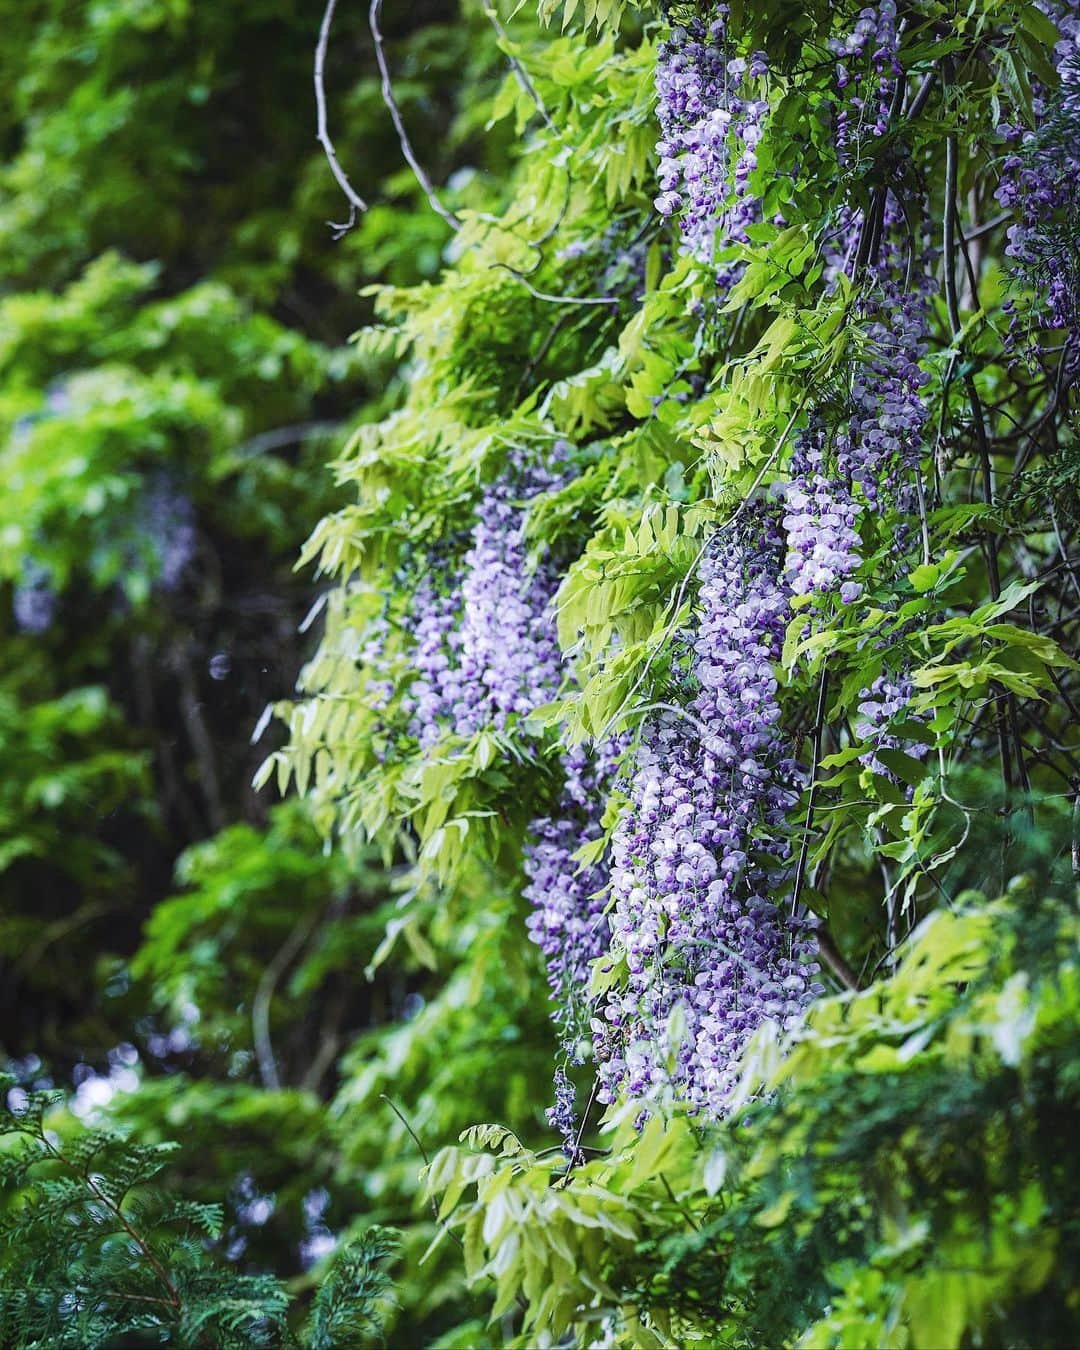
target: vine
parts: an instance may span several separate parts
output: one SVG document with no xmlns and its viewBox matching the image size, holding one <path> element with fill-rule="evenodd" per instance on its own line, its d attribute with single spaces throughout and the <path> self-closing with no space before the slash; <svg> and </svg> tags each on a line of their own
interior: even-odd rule
<svg viewBox="0 0 1080 1350">
<path fill-rule="evenodd" d="M 884 1 L 876 6 L 598 5 L 563 7 L 563 34 L 515 47 L 496 115 L 513 117 L 523 147 L 504 204 L 461 210 L 441 282 L 377 296 L 403 367 L 394 411 L 359 431 L 338 466 L 358 501 L 318 526 L 306 552 L 338 585 L 297 703 L 280 707 L 291 741 L 264 768 L 309 790 L 327 830 L 346 840 L 378 838 L 460 914 L 483 912 L 486 885 L 510 897 L 545 960 L 558 1038 L 555 1108 L 561 1163 L 522 1149 L 506 1168 L 481 1151 L 437 1157 L 428 1174 L 445 1219 L 467 1187 L 477 1187 L 462 1235 L 468 1270 L 499 1275 L 495 1317 L 524 1298 L 526 1326 L 554 1336 L 606 1316 L 637 1344 L 679 1343 L 670 1314 L 759 1328 L 751 1298 L 725 1285 L 710 1308 L 666 1292 L 707 1230 L 724 1247 L 711 1201 L 724 1182 L 689 1159 L 747 1121 L 774 1143 L 790 1109 L 816 1139 L 799 1045 L 869 997 L 900 998 L 905 983 L 959 1008 L 956 970 L 927 973 L 937 926 L 1010 911 L 964 900 L 1007 893 L 1024 827 L 1053 835 L 1055 857 L 1076 852 L 1059 805 L 1077 801 L 1074 571 L 1078 255 L 1074 201 L 1079 19 L 1073 9 L 995 0 L 968 11 Z M 806 1344 L 848 1343 L 854 1283 L 818 1270 L 785 1334 Z M 925 1335 L 929 1294 L 896 1276 L 871 1335 Z M 586 1281 L 523 1237 L 532 1213 L 553 1235 L 567 1220 L 582 1226 Z M 829 1239 L 833 1258 L 865 1263 L 910 1197 L 885 1181 L 886 1217 L 856 1216 L 866 1244 Z M 991 1319 L 986 1290 L 940 1332 L 953 1345 Z M 594 1103 L 613 1145 L 609 1162 L 585 1162 Z M 799 1197 L 782 1192 L 754 1220 L 778 1228 Z M 1004 823 L 988 859 L 969 840 L 990 820 Z M 681 1151 L 682 1192 L 656 1169 L 667 1150 Z M 683 1230 L 677 1258 L 652 1231 Z M 529 1192 L 503 1215 L 499 1186 Z M 994 999 L 1026 981 L 1022 959 Z M 1047 991 L 1073 978 L 1047 965 Z M 841 1081 L 819 1062 L 823 1092 Z M 668 1198 L 638 1192 L 659 1177 Z M 523 1245 L 499 1254 L 504 1231 Z"/>
</svg>

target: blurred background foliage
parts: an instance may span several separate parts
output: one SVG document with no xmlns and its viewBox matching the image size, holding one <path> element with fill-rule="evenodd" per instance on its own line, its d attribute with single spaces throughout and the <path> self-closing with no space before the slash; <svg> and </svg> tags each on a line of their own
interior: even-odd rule
<svg viewBox="0 0 1080 1350">
<path fill-rule="evenodd" d="M 348 335 L 372 316 L 360 282 L 420 283 L 437 275 L 450 232 L 420 199 L 381 96 L 364 5 L 343 7 L 336 19 L 325 80 L 337 153 L 374 208 L 340 241 L 327 224 L 346 211 L 316 139 L 311 73 L 322 0 L 85 0 L 0 0 L 0 686 L 0 1061 L 26 1089 L 63 1089 L 75 1115 L 129 1128 L 143 1144 L 182 1140 L 166 1182 L 179 1198 L 223 1206 L 219 1258 L 238 1272 L 274 1273 L 305 1299 L 316 1267 L 349 1225 L 403 1224 L 406 1262 L 415 1263 L 435 1231 L 429 1208 L 416 1195 L 421 1140 L 437 1146 L 479 1117 L 535 1122 L 546 1097 L 550 1040 L 541 984 L 493 912 L 481 926 L 444 916 L 438 939 L 471 966 L 434 983 L 432 937 L 394 923 L 396 870 L 326 853 L 301 803 L 270 805 L 250 784 L 277 731 L 251 739 L 264 707 L 289 693 L 310 643 L 303 622 L 319 595 L 294 563 L 311 525 L 339 505 L 326 464 L 356 416 L 375 417 L 394 400 L 394 363 L 348 345 Z M 399 105 L 435 176 L 458 202 L 485 202 L 499 181 L 513 128 L 485 125 L 507 68 L 480 4 L 424 1 L 388 13 L 383 24 Z M 424 1343 L 476 1315 L 444 1250 L 405 1289 L 401 1315 Z M 399 942 L 393 965 L 363 974 L 389 923 Z"/>
<path fill-rule="evenodd" d="M 686 452 L 723 404 L 709 346 L 683 350 L 699 287 L 652 212 L 655 35 L 621 0 L 585 0 L 573 31 L 540 37 L 529 5 L 510 34 L 544 44 L 533 84 L 512 78 L 481 0 L 389 6 L 383 22 L 398 104 L 444 203 L 468 218 L 456 242 L 408 173 L 380 87 L 364 3 L 339 7 L 328 54 L 327 93 L 338 156 L 372 208 L 340 239 L 347 206 L 316 143 L 311 68 L 324 0 L 0 0 L 0 656 L 0 1092 L 0 1179 L 23 1189 L 0 1201 L 0 1344 L 143 1345 L 131 1326 L 71 1323 L 57 1340 L 44 1290 L 158 1287 L 100 1207 L 95 1158 L 109 1160 L 147 1245 L 192 1291 L 179 1344 L 367 1344 L 475 1347 L 574 1335 L 587 1344 L 831 1345 L 1058 1344 L 1076 1312 L 1076 1195 L 1069 1151 L 1076 1096 L 1075 817 L 1039 764 L 1031 799 L 1001 796 L 994 775 L 958 766 L 956 816 L 922 817 L 883 773 L 874 789 L 918 830 L 948 904 L 919 901 L 901 960 L 883 959 L 879 873 L 862 835 L 867 778 L 852 746 L 829 785 L 848 814 L 836 840 L 827 916 L 840 945 L 870 971 L 871 987 L 821 999 L 792 1051 L 759 1038 L 746 1068 L 746 1111 L 711 1128 L 683 1115 L 641 1130 L 635 1109 L 570 1175 L 546 1120 L 554 1045 L 542 962 L 524 934 L 517 828 L 558 788 L 538 757 L 505 739 L 405 783 L 358 672 L 358 631 L 384 605 L 379 568 L 405 593 L 432 538 L 461 539 L 478 485 L 507 440 L 582 440 L 580 474 L 532 514 L 530 541 L 617 558 L 632 659 L 638 661 L 704 524 L 693 512 L 711 470 Z M 907 576 L 887 576 L 920 624 L 981 600 L 981 577 L 952 572 L 951 551 L 911 595 Z M 828 10 L 777 5 L 744 16 L 764 45 L 784 45 Z M 771 394 L 765 407 L 735 404 L 736 437 L 760 455 L 789 410 Z M 611 605 L 583 584 L 563 617 L 607 648 Z M 1075 497 L 1075 455 L 1039 460 L 1023 491 Z M 596 727 L 623 697 L 617 669 L 589 684 Z M 366 811 L 397 841 L 378 854 L 357 842 Z M 571 243 L 545 253 L 515 229 L 560 228 Z M 304 796 L 285 800 L 251 786 L 258 766 Z M 797 342 L 775 379 L 802 379 L 808 355 Z M 1075 708 L 1060 686 L 1052 730 L 1069 733 Z M 835 649 L 853 662 L 866 636 L 849 623 Z M 289 706 L 303 663 L 319 699 Z M 442 828 L 459 787 L 469 831 Z M 387 800 L 353 784 L 373 764 Z M 661 502 L 680 528 L 644 529 Z M 332 738 L 343 762 L 328 772 L 319 737 Z M 950 692 L 941 726 L 951 733 L 962 695 Z M 293 719 L 291 753 L 271 703 Z M 335 719 L 349 699 L 363 734 Z M 424 829 L 391 828 L 423 807 Z M 549 310 L 553 290 L 582 304 Z"/>
</svg>

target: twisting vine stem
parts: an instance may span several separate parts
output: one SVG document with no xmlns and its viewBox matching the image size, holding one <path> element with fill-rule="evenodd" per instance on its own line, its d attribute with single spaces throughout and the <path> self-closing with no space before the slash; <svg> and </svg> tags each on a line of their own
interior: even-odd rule
<svg viewBox="0 0 1080 1350">
<path fill-rule="evenodd" d="M 340 164 L 329 132 L 324 78 L 325 64 L 331 26 L 333 21 L 337 0 L 327 0 L 315 50 L 314 67 L 314 84 L 317 114 L 317 139 L 322 147 L 336 181 L 347 199 L 350 208 L 348 220 L 342 223 L 326 222 L 339 240 L 355 225 L 358 213 L 365 213 L 368 208 L 366 201 L 356 192 Z"/>
<path fill-rule="evenodd" d="M 371 0 L 369 12 L 369 25 L 381 78 L 381 93 L 394 125 L 403 155 L 434 211 L 456 232 L 461 226 L 461 219 L 442 203 L 429 177 L 416 156 L 406 130 L 396 98 L 386 57 L 380 23 L 382 12 L 382 0 Z"/>
</svg>

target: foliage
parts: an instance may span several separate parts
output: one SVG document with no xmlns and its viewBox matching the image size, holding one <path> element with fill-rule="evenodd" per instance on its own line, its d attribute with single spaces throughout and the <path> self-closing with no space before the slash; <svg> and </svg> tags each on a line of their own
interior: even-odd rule
<svg viewBox="0 0 1080 1350">
<path fill-rule="evenodd" d="M 0 1338 L 10 1347 L 59 1346 L 93 1347 L 132 1343 L 134 1338 L 172 1345 L 233 1347 L 293 1343 L 284 1317 L 291 1295 L 274 1276 L 240 1274 L 221 1261 L 211 1245 L 221 1232 L 221 1207 L 187 1201 L 166 1190 L 158 1179 L 177 1146 L 134 1144 L 111 1130 L 83 1130 L 65 1140 L 46 1123 L 63 1094 L 52 1092 L 25 1092 L 7 1080 L 8 1100 L 0 1115 L 4 1188 L 8 1190 L 0 1231 Z M 395 1252 L 392 1236 L 376 1229 L 336 1253 L 315 1298 L 303 1344 L 315 1346 L 370 1344 L 379 1338 L 388 1283 L 383 1265 Z"/>
<path fill-rule="evenodd" d="M 1075 1320 L 1075 1192 L 1067 1147 L 1076 1089 L 1077 481 L 1075 196 L 1080 27 L 1073 4 L 630 4 L 609 0 L 415 7 L 384 17 L 390 110 L 362 5 L 335 13 L 325 83 L 339 158 L 372 206 L 334 241 L 345 207 L 293 91 L 307 87 L 323 4 L 42 3 L 10 9 L 0 62 L 13 95 L 0 119 L 0 585 L 11 612 L 0 669 L 0 739 L 12 774 L 0 797 L 0 954 L 18 1130 L 50 1083 L 72 1081 L 75 1113 L 29 1136 L 46 1161 L 13 1165 L 1 1296 L 83 1338 L 141 1335 L 109 1290 L 162 1298 L 160 1277 L 109 1226 L 129 1219 L 167 1275 L 194 1295 L 168 1302 L 169 1331 L 277 1343 L 509 1344 L 908 1346 L 1065 1343 Z M 135 1193 L 103 1211 L 86 1188 L 106 1163 Z M 45 1243 L 50 1203 L 71 1219 L 55 1252 Z M 149 1173 L 181 1134 L 167 1186 Z M 296 798 L 267 807 L 252 781 Z"/>
<path fill-rule="evenodd" d="M 320 1286 L 313 1302 L 307 1341 L 312 1350 L 332 1350 L 338 1346 L 366 1344 L 380 1338 L 383 1329 L 382 1306 L 391 1294 L 391 1287 L 383 1264 L 396 1253 L 396 1240 L 392 1232 L 374 1227 L 365 1232 L 358 1241 L 336 1254 L 329 1273 Z"/>
<path fill-rule="evenodd" d="M 335 845 L 408 856 L 414 943 L 436 930 L 445 906 L 471 925 L 531 901 L 563 1028 L 552 1113 L 563 1143 L 532 1147 L 499 1125 L 433 1160 L 428 1179 L 502 1338 L 657 1343 L 956 1344 L 1023 1334 L 1050 1345 L 1070 1318 L 1059 1128 L 1074 1071 L 1063 1030 L 1075 1019 L 1062 892 L 1030 948 L 1015 937 L 1038 908 L 1007 889 L 1019 833 L 1063 849 L 1059 802 L 1077 793 L 1072 521 L 1041 484 L 1068 486 L 1075 435 L 1075 335 L 1031 289 L 1024 258 L 1057 258 L 1065 302 L 1072 270 L 1059 222 L 1038 215 L 1070 152 L 1060 128 L 1075 116 L 1075 16 L 1003 1 L 971 10 L 764 6 L 539 6 L 561 29 L 503 45 L 517 60 L 494 110 L 514 120 L 521 147 L 499 196 L 461 209 L 450 264 L 437 282 L 381 287 L 361 349 L 403 361 L 395 406 L 357 429 L 335 466 L 353 500 L 318 523 L 302 555 L 332 581 L 321 645 L 300 676 L 300 699 L 277 705 L 290 739 L 265 762 L 259 781 L 296 786 Z M 587 934 L 603 953 L 566 994 Z M 613 1152 L 594 1157 L 597 1099 Z M 1046 1039 L 1005 1044 L 1027 1025 L 1045 1027 Z M 550 849 L 537 887 L 536 841 Z"/>
<path fill-rule="evenodd" d="M 1 59 L 10 95 L 0 121 L 0 565 L 1 687 L 15 723 L 61 718 L 82 689 L 101 690 L 109 698 L 94 751 L 116 758 L 100 803 L 70 794 L 62 814 L 11 782 L 36 819 L 3 823 L 3 851 L 20 859 L 3 881 L 3 924 L 17 934 L 45 917 L 62 1016 L 50 1023 L 39 1012 L 49 964 L 33 1000 L 23 981 L 30 964 L 5 965 L 4 1054 L 44 1054 L 60 1075 L 132 1038 L 132 1013 L 98 993 L 136 946 L 142 922 L 170 889 L 174 861 L 187 846 L 240 819 L 261 828 L 266 811 L 249 786 L 262 752 L 248 741 L 266 702 L 290 688 L 306 639 L 296 631 L 316 596 L 291 567 L 309 522 L 336 503 L 333 484 L 320 468 L 356 403 L 380 398 L 386 370 L 353 354 L 340 340 L 355 321 L 355 260 L 411 283 L 437 268 L 447 229 L 415 210 L 416 191 L 397 181 L 399 154 L 363 16 L 339 15 L 329 82 L 339 153 L 366 173 L 381 210 L 339 246 L 323 222 L 337 215 L 337 188 L 313 137 L 314 119 L 279 92 L 308 86 L 321 7 L 250 0 L 220 10 L 169 3 L 68 4 L 5 5 Z M 475 144 L 475 118 L 493 85 L 494 47 L 484 15 L 420 5 L 407 25 L 387 29 L 403 107 L 413 128 L 444 127 L 445 168 L 499 163 L 498 141 Z M 61 821 L 71 847 L 45 858 L 35 838 Z M 43 751 L 57 765 L 74 756 L 67 740 Z M 106 911 L 98 860 L 108 854 L 112 871 Z M 101 961 L 82 961 L 88 941 Z"/>
<path fill-rule="evenodd" d="M 555 1343 L 569 1322 L 586 1325 L 621 1314 L 632 1344 L 960 1346 L 966 1344 L 1054 1345 L 1067 1337 L 1074 1318 L 1076 1197 L 1068 1144 L 1077 1088 L 1071 1037 L 1077 1014 L 1076 918 L 1072 907 L 1043 894 L 1028 876 L 992 904 L 968 891 L 955 909 L 929 914 L 912 936 L 894 974 L 865 991 L 820 1000 L 793 1034 L 767 1023 L 749 1049 L 740 1092 L 744 1105 L 721 1129 L 677 1113 L 636 1132 L 630 1119 L 612 1123 L 604 1155 L 568 1172 L 562 1158 L 542 1159 L 501 1130 L 473 1131 L 434 1158 L 427 1180 L 462 1235 L 469 1276 L 497 1280 L 500 1308 L 525 1295 L 521 1344 Z"/>
<path fill-rule="evenodd" d="M 371 306 L 355 299 L 358 271 L 410 285 L 437 272 L 449 231 L 418 204 L 381 91 L 364 12 L 341 9 L 335 21 L 326 84 L 337 151 L 377 207 L 342 241 L 326 227 L 340 203 L 305 101 L 322 4 L 249 1 L 221 8 L 150 2 L 72 6 L 0 5 L 0 58 L 7 90 L 0 135 L 0 741 L 7 765 L 0 797 L 0 1051 L 24 1089 L 67 1088 L 75 1112 L 151 1146 L 182 1136 L 169 1181 L 179 1199 L 222 1209 L 217 1275 L 274 1275 L 301 1288 L 287 1318 L 299 1330 L 320 1254 L 367 1231 L 356 1196 L 388 1222 L 414 1223 L 419 1158 L 404 1131 L 387 1158 L 398 1122 L 384 1102 L 333 1115 L 327 1106 L 343 1083 L 338 1060 L 359 1036 L 381 1057 L 380 1027 L 401 1047 L 402 1017 L 431 992 L 426 965 L 400 961 L 369 983 L 363 978 L 401 893 L 363 857 L 326 856 L 303 806 L 269 807 L 249 786 L 264 749 L 250 740 L 266 703 L 289 689 L 308 641 L 300 626 L 319 595 L 292 567 L 309 524 L 341 500 L 322 465 L 361 403 L 367 417 L 394 396 L 391 364 L 341 342 Z M 460 201 L 503 162 L 507 134 L 481 135 L 504 65 L 483 10 L 422 4 L 384 24 L 397 97 L 412 133 L 437 145 L 439 178 L 458 170 Z M 439 1280 L 414 1282 L 405 1302 L 441 1330 L 473 1309 L 445 1266 Z M 450 1113 L 452 1131 L 479 1113 L 527 1115 L 534 1097 L 520 1073 Z M 500 1011 L 495 1035 L 517 1035 L 517 1022 Z"/>
</svg>

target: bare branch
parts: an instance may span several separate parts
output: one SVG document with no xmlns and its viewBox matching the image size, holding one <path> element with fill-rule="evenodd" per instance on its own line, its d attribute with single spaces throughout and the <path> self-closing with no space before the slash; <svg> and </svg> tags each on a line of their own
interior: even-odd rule
<svg viewBox="0 0 1080 1350">
<path fill-rule="evenodd" d="M 301 915 L 281 946 L 262 972 L 252 1003 L 251 1018 L 256 1059 L 264 1089 L 280 1090 L 281 1082 L 270 1034 L 270 1008 L 277 985 L 288 966 L 299 953 L 311 935 L 320 916 L 320 912 L 316 907 Z"/>
<path fill-rule="evenodd" d="M 828 664 L 823 663 L 820 678 L 814 731 L 813 758 L 808 794 L 806 815 L 794 881 L 791 905 L 791 916 L 796 916 L 805 879 L 817 792 L 819 771 L 825 726 L 828 683 Z"/>
<path fill-rule="evenodd" d="M 430 1167 L 430 1158 L 421 1140 L 407 1118 L 390 1097 L 384 1093 L 379 1093 L 380 1097 L 390 1108 L 401 1122 L 417 1147 L 426 1167 Z M 439 1213 L 439 1206 L 433 1194 L 431 1200 L 431 1208 L 437 1225 L 457 1243 L 459 1247 L 463 1246 L 461 1238 L 449 1226 L 447 1220 L 441 1219 Z"/>
<path fill-rule="evenodd" d="M 1080 792 L 1075 796 L 1072 818 L 1073 834 L 1071 848 L 1071 856 L 1074 881 L 1080 885 Z"/>
<path fill-rule="evenodd" d="M 269 430 L 254 436 L 236 446 L 231 452 L 233 456 L 247 458 L 256 457 L 262 453 L 295 445 L 308 440 L 334 435 L 342 429 L 339 422 L 314 421 L 312 422 L 289 425 Z"/>
<path fill-rule="evenodd" d="M 503 262 L 491 264 L 492 269 L 502 269 L 514 276 L 534 298 L 550 303 L 572 305 L 616 305 L 620 302 L 617 296 L 580 297 L 562 296 L 541 291 L 532 286 L 525 273 Z"/>
<path fill-rule="evenodd" d="M 314 84 L 317 113 L 317 139 L 322 147 L 334 176 L 349 203 L 349 218 L 345 223 L 326 222 L 335 233 L 334 237 L 340 239 L 355 225 L 358 213 L 364 213 L 369 206 L 356 192 L 340 164 L 328 130 L 324 77 L 325 60 L 330 31 L 337 0 L 327 0 L 315 52 L 314 67 Z"/>
<path fill-rule="evenodd" d="M 861 987 L 858 977 L 841 953 L 827 927 L 822 925 L 814 930 L 820 956 L 838 981 L 849 991 L 858 992 Z"/>
<path fill-rule="evenodd" d="M 394 123 L 403 155 L 434 211 L 456 231 L 461 225 L 461 220 L 439 200 L 434 187 L 415 155 L 408 137 L 394 93 L 383 44 L 383 39 L 379 25 L 382 9 L 382 0 L 372 0 L 369 11 L 369 24 L 374 44 L 375 53 L 381 76 L 382 97 Z M 335 0 L 331 0 L 331 9 Z"/>
<path fill-rule="evenodd" d="M 172 666 L 177 676 L 180 687 L 179 707 L 195 757 L 209 821 L 214 831 L 222 830 L 227 822 L 220 785 L 214 742 L 202 713 L 202 704 L 199 698 L 191 662 L 191 649 L 187 646 L 177 646 L 172 653 Z"/>
<path fill-rule="evenodd" d="M 494 7 L 486 6 L 484 13 L 491 23 L 498 37 L 500 46 L 507 58 L 519 86 L 533 102 L 548 129 L 558 138 L 559 134 L 539 93 L 524 66 L 513 52 L 511 40 Z"/>
</svg>

